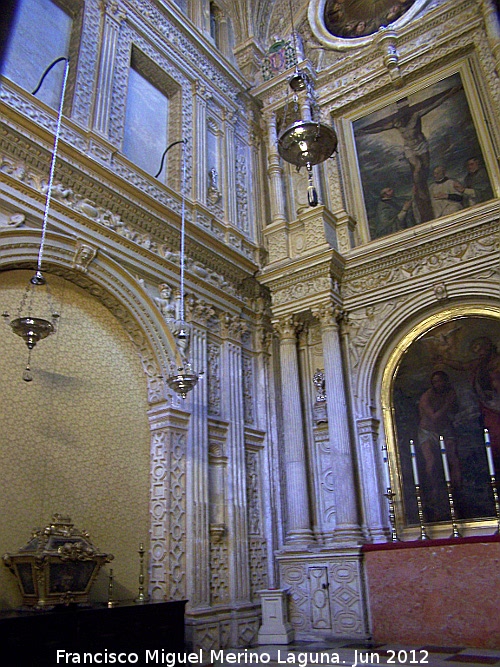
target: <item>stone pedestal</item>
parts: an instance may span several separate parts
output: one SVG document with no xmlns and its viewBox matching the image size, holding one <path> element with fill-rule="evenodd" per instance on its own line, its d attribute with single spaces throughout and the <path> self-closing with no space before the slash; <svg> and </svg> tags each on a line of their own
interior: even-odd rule
<svg viewBox="0 0 500 667">
<path fill-rule="evenodd" d="M 262 625 L 258 634 L 258 644 L 288 644 L 292 642 L 294 638 L 294 631 L 287 619 L 287 608 L 286 591 L 280 589 L 260 590 L 262 609 Z"/>
</svg>

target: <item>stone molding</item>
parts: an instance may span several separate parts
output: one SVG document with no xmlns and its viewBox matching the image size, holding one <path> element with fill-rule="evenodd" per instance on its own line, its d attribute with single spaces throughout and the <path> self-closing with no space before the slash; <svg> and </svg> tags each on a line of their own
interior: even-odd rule
<svg viewBox="0 0 500 667">
<path fill-rule="evenodd" d="M 463 276 L 465 262 L 470 266 L 478 265 L 480 261 L 486 261 L 491 266 L 492 260 L 500 252 L 500 219 L 491 219 L 464 230 L 458 226 L 456 231 L 416 244 L 412 242 L 411 246 L 404 244 L 398 250 L 384 255 L 381 259 L 373 260 L 369 257 L 362 262 L 360 257 L 347 262 L 342 284 L 342 294 L 349 306 L 359 294 L 365 303 L 368 294 L 373 294 L 387 287 L 397 285 L 399 289 L 406 283 L 415 284 L 415 279 L 428 283 L 430 275 L 435 274 L 437 281 L 439 273 L 460 267 L 459 273 Z"/>
<path fill-rule="evenodd" d="M 81 173 L 82 169 L 78 167 L 79 173 L 75 173 L 72 166 L 61 162 L 58 168 L 52 195 L 53 199 L 52 207 L 83 222 L 87 218 L 89 227 L 93 227 L 116 243 L 125 244 L 130 243 L 152 253 L 165 260 L 178 264 L 178 232 L 175 227 L 170 234 L 165 235 L 165 221 L 160 219 L 158 211 L 145 201 L 131 200 L 130 193 L 125 193 L 121 187 L 113 183 L 98 182 L 97 174 Z M 0 172 L 28 198 L 36 197 L 40 201 L 44 198 L 47 184 L 48 163 L 43 152 L 33 148 L 29 141 L 22 139 L 14 146 L 5 127 L 0 136 L 1 149 L 0 158 Z M 251 273 L 239 267 L 232 260 L 228 263 L 224 257 L 224 246 L 220 244 L 221 252 L 215 253 L 211 248 L 214 244 L 209 244 L 201 239 L 188 239 L 186 268 L 193 278 L 198 278 L 234 297 L 238 297 L 238 284 Z M 179 215 L 177 195 L 165 202 L 171 214 Z M 188 205 L 186 217 L 190 221 L 193 211 Z M 238 239 L 236 244 L 242 247 L 243 239 Z M 114 209 L 108 208 L 112 200 Z M 200 235 L 193 229 L 194 235 Z M 255 266 L 249 263 L 248 268 Z"/>
</svg>

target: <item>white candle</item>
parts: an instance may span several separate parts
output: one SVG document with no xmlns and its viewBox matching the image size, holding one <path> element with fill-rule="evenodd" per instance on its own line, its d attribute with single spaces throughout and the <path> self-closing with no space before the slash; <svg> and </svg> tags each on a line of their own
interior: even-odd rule
<svg viewBox="0 0 500 667">
<path fill-rule="evenodd" d="M 419 486 L 419 480 L 417 464 L 416 454 L 413 440 L 410 440 L 411 463 L 412 463 L 413 474 L 414 482 L 415 486 Z"/>
<path fill-rule="evenodd" d="M 444 440 L 443 436 L 439 436 L 441 453 L 445 479 L 446 482 L 450 482 L 450 474 L 449 469 Z"/>
<path fill-rule="evenodd" d="M 384 444 L 382 447 L 384 466 L 383 464 L 384 472 L 384 477 L 386 489 L 387 489 L 391 488 L 390 475 L 389 464 L 387 454 L 387 448 Z"/>
<path fill-rule="evenodd" d="M 488 429 L 484 429 L 484 437 L 486 449 L 487 458 L 489 471 L 490 476 L 495 476 L 495 470 L 492 452 L 489 433 Z"/>
</svg>

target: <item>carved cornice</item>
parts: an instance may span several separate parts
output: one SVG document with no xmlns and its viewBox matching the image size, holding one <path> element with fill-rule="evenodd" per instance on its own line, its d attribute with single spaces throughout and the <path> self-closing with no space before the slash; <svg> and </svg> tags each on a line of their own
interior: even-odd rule
<svg viewBox="0 0 500 667">
<path fill-rule="evenodd" d="M 342 262 L 337 261 L 337 254 L 331 249 L 322 253 L 318 256 L 311 257 L 307 260 L 300 260 L 283 265 L 278 269 L 272 270 L 262 275 L 260 280 L 266 284 L 270 291 L 272 302 L 272 309 L 275 316 L 279 315 L 288 304 L 293 305 L 294 312 L 307 309 L 308 305 L 317 305 L 327 297 L 336 295 L 340 302 L 340 297 L 337 280 L 331 275 L 334 270 L 336 275 L 341 273 Z"/>
<path fill-rule="evenodd" d="M 180 214 L 180 201 L 175 193 L 170 194 L 164 190 L 168 200 L 161 202 L 171 213 L 171 220 L 165 220 L 165 209 L 158 206 L 156 199 L 133 197 L 124 189 L 124 185 L 108 179 L 106 172 L 92 173 L 82 163 L 68 164 L 66 155 L 63 161 L 59 161 L 53 195 L 53 208 L 65 211 L 65 215 L 82 222 L 82 216 L 90 221 L 89 227 L 95 227 L 116 244 L 131 242 L 141 248 L 154 253 L 162 259 L 178 263 L 179 234 L 177 218 Z M 189 257 L 186 264 L 187 272 L 233 296 L 237 296 L 240 283 L 255 271 L 255 264 L 248 258 L 242 259 L 241 254 L 245 240 L 235 229 L 233 247 L 239 246 L 238 255 L 224 244 L 224 240 L 209 242 L 206 234 L 196 225 L 192 225 L 191 232 L 195 238 L 186 238 L 186 251 Z M 1 126 L 0 131 L 0 170 L 16 189 L 23 192 L 28 197 L 33 197 L 33 189 L 40 202 L 46 188 L 50 156 L 44 147 L 34 146 L 30 140 Z M 192 207 L 186 205 L 186 221 L 188 226 L 199 206 Z"/>
<path fill-rule="evenodd" d="M 463 267 L 465 261 L 473 262 L 493 256 L 500 251 L 500 220 L 491 220 L 483 224 L 464 230 L 409 247 L 401 247 L 397 252 L 374 254 L 366 262 L 356 265 L 348 261 L 346 267 L 342 283 L 342 295 L 344 299 L 354 298 L 358 295 L 365 295 L 369 292 L 379 291 L 390 285 L 394 286 L 420 277 L 427 282 L 432 274 L 437 274 L 443 270 L 458 266 Z"/>
</svg>

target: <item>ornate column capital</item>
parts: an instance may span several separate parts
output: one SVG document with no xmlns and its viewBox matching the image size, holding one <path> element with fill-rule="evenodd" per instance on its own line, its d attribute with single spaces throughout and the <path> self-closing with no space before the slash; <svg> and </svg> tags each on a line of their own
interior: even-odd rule
<svg viewBox="0 0 500 667">
<path fill-rule="evenodd" d="M 211 91 L 207 88 L 205 84 L 196 79 L 193 83 L 193 90 L 194 94 L 198 96 L 199 100 L 206 102 L 213 98 Z"/>
<path fill-rule="evenodd" d="M 330 327 L 333 328 L 338 329 L 342 320 L 346 317 L 346 312 L 340 308 L 337 304 L 331 303 L 322 304 L 317 307 L 312 309 L 313 316 L 320 321 L 322 330 Z"/>
<path fill-rule="evenodd" d="M 115 19 L 118 23 L 122 23 L 127 17 L 127 13 L 124 7 L 115 0 L 103 0 L 102 5 L 105 13 Z"/>
<path fill-rule="evenodd" d="M 231 338 L 239 342 L 240 342 L 245 333 L 247 333 L 249 329 L 248 323 L 239 315 L 231 315 L 228 313 L 222 313 L 220 317 L 221 331 L 222 338 Z"/>
<path fill-rule="evenodd" d="M 292 314 L 293 315 L 287 315 L 273 322 L 273 328 L 277 333 L 279 337 L 281 342 L 288 340 L 293 340 L 295 343 L 297 339 L 298 325 L 296 320 L 296 316 Z"/>
<path fill-rule="evenodd" d="M 190 294 L 186 301 L 186 318 L 188 322 L 192 322 L 207 327 L 209 322 L 215 315 L 215 309 L 210 304 L 203 300 L 197 298 Z"/>
</svg>

